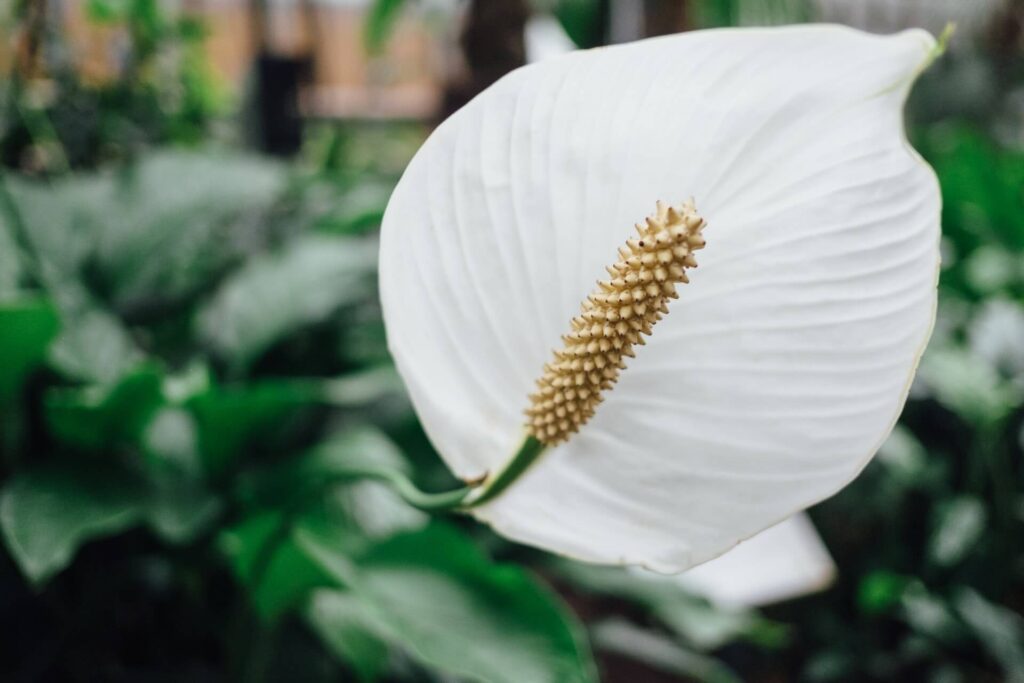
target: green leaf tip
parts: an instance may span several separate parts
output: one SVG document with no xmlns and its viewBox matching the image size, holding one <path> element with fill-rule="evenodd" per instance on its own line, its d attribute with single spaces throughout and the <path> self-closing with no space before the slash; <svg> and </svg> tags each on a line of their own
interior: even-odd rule
<svg viewBox="0 0 1024 683">
<path fill-rule="evenodd" d="M 944 54 L 957 29 L 957 26 L 955 22 L 949 21 L 946 25 L 937 40 L 937 44 L 933 52 L 936 58 Z"/>
<path fill-rule="evenodd" d="M 921 70 L 923 71 L 930 67 L 935 61 L 945 54 L 952 39 L 956 31 L 957 26 L 955 22 L 949 21 L 937 38 L 935 44 L 932 48 Z"/>
</svg>

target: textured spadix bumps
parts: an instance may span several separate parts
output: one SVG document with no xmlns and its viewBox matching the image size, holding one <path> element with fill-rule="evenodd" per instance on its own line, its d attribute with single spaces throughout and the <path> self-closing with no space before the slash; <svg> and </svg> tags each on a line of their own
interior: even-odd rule
<svg viewBox="0 0 1024 683">
<path fill-rule="evenodd" d="M 580 314 L 571 321 L 572 331 L 562 337 L 564 348 L 554 351 L 554 360 L 546 365 L 526 411 L 528 432 L 541 442 L 554 445 L 565 440 L 593 416 L 603 392 L 612 388 L 625 364 L 625 357 L 635 357 L 633 346 L 644 344 L 643 335 L 651 335 L 654 324 L 669 312 L 668 300 L 677 298 L 676 284 L 689 282 L 686 269 L 698 266 L 694 253 L 706 245 L 702 232 L 705 224 L 691 201 L 675 207 L 658 201 L 656 213 L 635 226 L 637 235 L 619 249 L 619 260 L 608 268 L 609 279 L 598 281 L 596 289 L 584 300 Z"/>
</svg>

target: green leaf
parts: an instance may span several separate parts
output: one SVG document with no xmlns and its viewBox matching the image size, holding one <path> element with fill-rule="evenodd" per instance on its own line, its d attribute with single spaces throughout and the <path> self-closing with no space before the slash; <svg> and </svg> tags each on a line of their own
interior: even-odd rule
<svg viewBox="0 0 1024 683">
<path fill-rule="evenodd" d="M 185 406 L 195 418 L 200 452 L 207 472 L 213 475 L 220 475 L 237 460 L 246 446 L 281 429 L 289 419 L 302 410 L 320 402 L 323 393 L 318 383 L 298 381 L 268 381 L 235 386 L 213 387 L 188 399 Z"/>
<path fill-rule="evenodd" d="M 894 476 L 902 485 L 911 486 L 920 482 L 928 466 L 927 452 L 924 447 L 909 429 L 901 425 L 896 425 L 890 435 L 880 448 L 878 454 L 878 459 Z"/>
<path fill-rule="evenodd" d="M 904 590 L 900 600 L 904 619 L 918 632 L 943 643 L 955 643 L 961 638 L 962 630 L 943 599 L 933 594 L 919 581 L 911 581 Z"/>
<path fill-rule="evenodd" d="M 937 511 L 929 547 L 929 555 L 933 561 L 942 566 L 951 566 L 962 560 L 980 539 L 986 528 L 987 514 L 984 504 L 975 497 L 965 495 L 953 499 L 944 503 Z"/>
<path fill-rule="evenodd" d="M 309 487 L 319 488 L 336 484 L 338 475 L 343 475 L 359 467 L 378 467 L 397 470 L 407 474 L 410 468 L 400 451 L 381 431 L 370 425 L 361 425 L 346 427 L 328 435 L 323 441 L 301 455 L 245 473 L 239 481 L 238 490 L 243 500 L 286 501 L 294 497 L 308 497 L 312 492 Z"/>
<path fill-rule="evenodd" d="M 957 591 L 953 599 L 953 603 L 959 615 L 972 630 L 981 644 L 1000 665 L 1008 676 L 1006 680 L 1013 683 L 1024 683 L 1024 617 L 1009 608 L 1000 606 L 992 603 L 974 589 L 965 587 Z"/>
<path fill-rule="evenodd" d="M 16 296 L 20 288 L 23 275 L 23 266 L 19 254 L 20 248 L 7 223 L 8 217 L 0 210 L 0 301 Z"/>
<path fill-rule="evenodd" d="M 518 567 L 490 563 L 469 540 L 445 525 L 435 523 L 418 532 L 402 534 L 377 545 L 355 562 L 338 551 L 329 538 L 303 530 L 296 536 L 301 547 L 352 592 L 388 641 L 401 646 L 420 663 L 461 677 L 493 683 L 594 681 L 594 667 L 580 625 L 559 600 Z"/>
<path fill-rule="evenodd" d="M 759 617 L 755 612 L 739 609 L 727 609 L 712 605 L 702 598 L 689 593 L 673 579 L 649 574 L 635 574 L 619 568 L 600 567 L 573 562 L 564 561 L 556 564 L 557 572 L 584 591 L 619 597 L 646 607 L 652 615 L 690 644 L 701 650 L 712 650 L 739 638 L 760 643 L 767 647 L 780 647 L 787 637 L 782 627 Z"/>
<path fill-rule="evenodd" d="M 110 208 L 113 203 L 113 175 L 69 175 L 52 182 L 35 181 L 12 175 L 6 176 L 5 183 L 17 212 L 24 224 L 26 237 L 30 240 L 32 249 L 58 273 L 65 277 L 77 277 L 95 246 L 97 232 L 103 220 L 111 216 Z"/>
<path fill-rule="evenodd" d="M 1004 416 L 1020 402 L 1022 397 L 1021 389 L 1003 380 L 996 369 L 983 358 L 964 348 L 930 348 L 922 360 L 919 371 L 920 380 L 931 390 L 937 400 L 971 423 L 983 425 L 997 420 Z"/>
<path fill-rule="evenodd" d="M 207 489 L 201 481 L 182 476 L 166 475 L 155 477 L 148 495 L 145 514 L 147 524 L 162 540 L 173 545 L 179 545 L 191 542 L 209 529 L 220 515 L 223 509 L 223 504 L 220 498 Z"/>
<path fill-rule="evenodd" d="M 28 579 L 35 584 L 41 584 L 68 565 L 79 547 L 88 541 L 99 537 L 118 533 L 138 524 L 143 518 L 145 503 L 144 491 L 137 481 L 119 472 L 93 467 L 83 468 L 66 465 L 23 472 L 10 481 L 0 495 L 0 529 L 10 553 Z"/>
<path fill-rule="evenodd" d="M 1024 155 L 1010 146 L 998 146 L 982 131 L 966 126 L 941 125 L 932 127 L 924 141 L 929 162 L 933 165 L 940 179 L 943 197 L 943 227 L 961 243 L 973 246 L 982 243 L 1002 244 L 1019 250 L 1024 248 L 1024 233 L 1019 228 L 1019 217 L 1024 209 L 1024 200 L 1019 189 L 1024 183 Z"/>
<path fill-rule="evenodd" d="M 118 204 L 112 178 L 108 175 L 71 176 L 56 182 L 33 182 L 13 177 L 4 180 L 13 202 L 12 208 L 24 223 L 31 250 L 37 255 L 38 267 L 35 274 L 52 297 L 62 319 L 62 329 L 50 352 L 51 365 L 69 376 L 89 381 L 111 382 L 140 359 L 140 354 L 120 321 L 100 304 L 93 293 L 83 283 L 84 273 L 96 247 L 101 226 L 121 214 L 110 209 Z"/>
<path fill-rule="evenodd" d="M 193 416 L 185 409 L 175 406 L 163 406 L 158 409 L 149 422 L 141 438 L 141 442 L 148 464 L 153 471 L 169 475 L 185 476 L 196 479 L 202 478 L 204 471 L 202 461 L 199 453 L 198 430 Z M 167 385 L 165 381 L 164 387 L 165 397 L 167 394 Z"/>
<path fill-rule="evenodd" d="M 971 253 L 963 262 L 962 271 L 967 282 L 974 290 L 986 296 L 993 296 L 1006 289 L 1024 277 L 1024 266 L 1019 255 L 996 245 L 982 245 Z"/>
<path fill-rule="evenodd" d="M 324 385 L 324 397 L 326 402 L 334 406 L 348 408 L 366 405 L 385 398 L 405 397 L 405 391 L 401 380 L 393 366 L 387 365 L 364 370 L 326 381 Z"/>
<path fill-rule="evenodd" d="M 382 433 L 367 425 L 338 432 L 307 453 L 244 473 L 236 487 L 237 497 L 246 509 L 256 510 L 242 522 L 220 535 L 221 547 L 231 559 L 237 575 L 251 588 L 257 610 L 267 618 L 275 618 L 298 603 L 314 587 L 337 584 L 337 575 L 328 573 L 296 544 L 296 534 L 307 533 L 331 539 L 333 548 L 349 556 L 361 555 L 377 541 L 406 530 L 423 527 L 427 520 L 426 515 L 409 507 L 388 486 L 375 482 L 362 480 L 338 482 L 334 474 L 348 463 L 370 463 L 398 470 L 408 467 L 399 451 Z"/>
<path fill-rule="evenodd" d="M 281 252 L 254 259 L 225 282 L 199 314 L 198 321 L 199 334 L 206 344 L 237 367 L 244 367 L 274 344 L 302 327 L 323 321 L 342 306 L 358 302 L 370 296 L 373 290 L 372 274 L 375 269 L 376 244 L 363 239 L 319 236 L 308 236 L 296 242 Z"/>
<path fill-rule="evenodd" d="M 399 449 L 379 430 L 367 424 L 343 429 L 330 435 L 321 443 L 302 455 L 244 473 L 237 483 L 238 497 L 250 505 L 293 505 L 315 500 L 327 487 L 331 489 L 330 499 L 345 520 L 346 529 L 368 539 L 382 539 L 401 531 L 422 527 L 427 518 L 423 513 L 410 507 L 388 486 L 378 482 L 362 480 L 350 481 L 345 475 L 355 468 L 370 467 L 393 470 L 408 474 L 409 466 Z"/>
<path fill-rule="evenodd" d="M 905 576 L 884 570 L 878 570 L 870 573 L 861 580 L 857 592 L 857 600 L 859 608 L 868 615 L 882 614 L 899 605 L 905 591 L 912 580 Z"/>
<path fill-rule="evenodd" d="M 159 303 L 177 300 L 210 284 L 213 278 L 267 238 L 257 232 L 271 228 L 269 223 L 260 220 L 285 189 L 287 177 L 284 166 L 258 157 L 209 152 L 200 153 L 172 151 L 152 154 L 113 173 L 75 174 L 53 182 L 33 182 L 17 179 L 9 183 L 14 202 L 27 227 L 36 251 L 60 278 L 80 282 L 88 280 L 93 292 L 121 307 L 151 307 Z"/>
<path fill-rule="evenodd" d="M 44 358 L 48 345 L 57 333 L 59 323 L 54 307 L 46 300 L 22 299 L 15 301 L 0 303 L 0 355 L 4 359 L 0 366 L 0 406 L 10 400 L 18 389 L 25 375 Z"/>
<path fill-rule="evenodd" d="M 296 543 L 293 537 L 294 516 L 284 511 L 265 511 L 252 516 L 221 533 L 218 545 L 228 558 L 237 576 L 248 587 L 254 605 L 261 616 L 269 620 L 275 619 L 302 602 L 311 590 L 319 587 L 336 585 L 336 578 L 311 559 Z"/>
<path fill-rule="evenodd" d="M 664 635 L 640 628 L 624 620 L 612 620 L 598 624 L 593 633 L 595 644 L 599 649 L 634 659 L 671 674 L 706 683 L 740 683 L 741 679 L 726 666 L 715 658 L 689 651 Z"/>
<path fill-rule="evenodd" d="M 374 0 L 373 4 L 367 17 L 364 29 L 364 47 L 372 54 L 381 52 L 392 33 L 400 15 L 406 4 L 406 0 Z"/>
<path fill-rule="evenodd" d="M 381 677 L 388 665 L 389 647 L 385 639 L 377 634 L 387 631 L 375 621 L 371 611 L 358 599 L 349 593 L 339 590 L 321 589 L 314 592 L 305 611 L 306 620 L 331 652 L 351 666 L 360 681 L 371 682 Z"/>
<path fill-rule="evenodd" d="M 602 14 L 607 10 L 599 0 L 557 0 L 554 4 L 553 13 L 560 22 L 568 35 L 577 46 L 583 48 L 592 48 L 604 44 L 604 37 L 602 33 L 603 20 Z"/>
<path fill-rule="evenodd" d="M 111 203 L 118 211 L 96 220 L 93 266 L 99 274 L 111 300 L 119 307 L 152 307 L 154 303 L 181 299 L 210 285 L 215 277 L 270 236 L 259 232 L 271 228 L 263 218 L 285 189 L 287 175 L 284 166 L 261 157 L 210 152 L 200 153 L 164 152 L 150 156 L 120 175 L 112 189 Z"/>
<path fill-rule="evenodd" d="M 110 386 L 98 385 L 80 389 L 53 389 L 47 395 L 45 401 L 46 418 L 53 433 L 59 439 L 83 449 L 98 450 L 118 444 L 138 441 L 151 419 L 163 402 L 161 390 L 162 372 L 154 365 L 143 365 L 122 377 L 116 384 Z"/>
<path fill-rule="evenodd" d="M 70 377 L 98 383 L 112 383 L 145 358 L 119 318 L 98 304 L 79 282 L 69 277 L 54 274 L 53 269 L 47 268 L 47 288 L 54 294 L 62 322 L 62 329 L 50 352 L 51 365 Z"/>
<path fill-rule="evenodd" d="M 106 24 L 124 21 L 129 12 L 128 4 L 127 0 L 88 0 L 85 6 L 86 16 L 90 21 L 101 24 Z"/>
</svg>

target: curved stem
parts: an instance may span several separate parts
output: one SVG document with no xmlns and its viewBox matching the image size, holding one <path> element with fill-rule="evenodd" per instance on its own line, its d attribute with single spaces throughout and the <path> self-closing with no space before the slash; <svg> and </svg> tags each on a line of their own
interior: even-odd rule
<svg viewBox="0 0 1024 683">
<path fill-rule="evenodd" d="M 364 478 L 380 480 L 388 484 L 410 505 L 418 509 L 429 512 L 437 512 L 457 509 L 475 488 L 471 486 L 465 486 L 450 491 L 435 493 L 424 492 L 418 488 L 403 474 L 395 470 L 389 470 L 366 467 L 355 467 L 344 472 L 344 478 Z"/>
<path fill-rule="evenodd" d="M 485 481 L 479 489 L 479 494 L 461 504 L 461 509 L 468 509 L 491 501 L 503 492 L 521 476 L 544 452 L 547 446 L 531 436 L 526 436 L 519 450 L 505 468 L 494 477 Z"/>
<path fill-rule="evenodd" d="M 340 480 L 349 480 L 357 478 L 375 479 L 388 484 L 411 506 L 427 512 L 464 511 L 493 500 L 515 482 L 543 453 L 548 447 L 531 436 L 527 436 L 516 453 L 505 468 L 492 478 L 488 478 L 480 484 L 469 485 L 445 492 L 431 493 L 422 491 L 403 474 L 395 470 L 356 466 L 334 473 Z"/>
</svg>

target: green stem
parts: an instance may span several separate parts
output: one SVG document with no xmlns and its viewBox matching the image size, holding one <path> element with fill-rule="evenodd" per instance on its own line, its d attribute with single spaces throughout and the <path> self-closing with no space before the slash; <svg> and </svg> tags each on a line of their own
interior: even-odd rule
<svg viewBox="0 0 1024 683">
<path fill-rule="evenodd" d="M 520 477 L 546 450 L 546 445 L 531 436 L 527 436 L 522 443 L 519 450 L 505 468 L 494 477 L 485 481 L 478 494 L 471 499 L 464 502 L 460 508 L 467 509 L 489 502 L 502 493 Z"/>
<path fill-rule="evenodd" d="M 430 493 L 420 490 L 403 474 L 397 471 L 365 467 L 355 467 L 344 472 L 341 478 L 346 479 L 364 478 L 380 480 L 388 484 L 410 505 L 418 509 L 429 512 L 438 512 L 452 510 L 459 508 L 474 489 L 471 485 L 449 491 L 437 493 Z"/>
<path fill-rule="evenodd" d="M 513 484 L 546 450 L 546 445 L 528 435 L 509 463 L 496 475 L 487 479 L 481 484 L 469 485 L 445 492 L 427 493 L 416 487 L 407 476 L 396 470 L 357 466 L 336 472 L 334 476 L 340 481 L 350 481 L 354 479 L 375 479 L 388 484 L 411 506 L 427 512 L 464 511 L 491 501 Z"/>
</svg>

